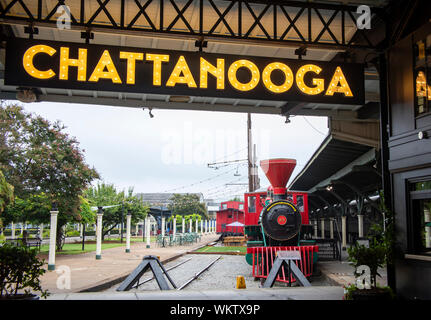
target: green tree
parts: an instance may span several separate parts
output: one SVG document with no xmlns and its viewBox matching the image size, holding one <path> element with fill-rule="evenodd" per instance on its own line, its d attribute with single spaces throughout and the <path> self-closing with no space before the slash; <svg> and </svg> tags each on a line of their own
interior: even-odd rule
<svg viewBox="0 0 431 320">
<path fill-rule="evenodd" d="M 0 214 L 1 214 L 9 203 L 13 202 L 14 198 L 14 190 L 13 186 L 8 183 L 7 182 L 1 170 L 0 171 Z M 3 222 L 1 218 L 0 220 L 0 227 L 2 230 L 3 226 Z"/>
<path fill-rule="evenodd" d="M 0 214 L 4 211 L 5 207 L 14 200 L 14 187 L 8 183 L 7 182 L 1 170 L 0 171 Z"/>
<path fill-rule="evenodd" d="M 91 168 L 85 163 L 83 154 L 76 139 L 63 132 L 65 128 L 59 121 L 52 123 L 41 117 L 24 111 L 20 105 L 15 104 L 5 105 L 3 102 L 0 106 L 0 161 L 5 177 L 15 189 L 15 195 L 24 200 L 36 195 L 43 193 L 47 196 L 49 203 L 56 203 L 59 211 L 57 231 L 57 250 L 61 250 L 63 243 L 63 226 L 68 222 L 81 220 L 80 211 L 81 201 L 79 197 L 94 179 L 100 178 L 95 169 Z"/>
<path fill-rule="evenodd" d="M 29 195 L 25 198 L 16 197 L 14 203 L 9 204 L 6 208 L 2 217 L 4 223 L 8 224 L 12 222 L 22 222 L 20 223 L 30 222 L 36 224 L 45 223 L 49 223 L 50 217 L 51 204 L 48 197 L 44 192 L 39 194 Z"/>
<path fill-rule="evenodd" d="M 172 203 L 168 206 L 172 213 L 176 215 L 189 215 L 194 213 L 202 216 L 207 217 L 207 210 L 205 204 L 200 202 L 199 197 L 195 194 L 174 194 L 171 199 Z"/>
<path fill-rule="evenodd" d="M 99 183 L 97 186 L 90 188 L 85 192 L 85 196 L 91 206 L 98 207 L 113 206 L 109 208 L 105 208 L 102 223 L 102 239 L 104 239 L 105 235 L 113 229 L 121 222 L 122 213 L 125 221 L 126 221 L 126 216 L 129 210 L 132 216 L 131 222 L 135 224 L 146 217 L 148 211 L 148 207 L 144 205 L 140 199 L 133 195 L 133 188 L 129 188 L 128 192 L 122 191 L 118 191 L 113 184 Z"/>
<path fill-rule="evenodd" d="M 85 198 L 82 196 L 80 196 L 80 200 L 81 202 L 79 211 L 81 218 L 80 224 L 81 223 L 85 224 L 94 223 L 95 221 L 95 213 L 91 208 L 90 202 Z"/>
</svg>

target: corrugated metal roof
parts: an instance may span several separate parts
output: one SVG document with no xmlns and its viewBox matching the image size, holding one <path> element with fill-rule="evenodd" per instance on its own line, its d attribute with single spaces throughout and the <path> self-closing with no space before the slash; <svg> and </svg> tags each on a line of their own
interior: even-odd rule
<svg viewBox="0 0 431 320">
<path fill-rule="evenodd" d="M 323 142 L 318 150 L 313 155 L 305 167 L 295 178 L 288 188 L 296 190 L 308 191 L 320 182 L 328 178 L 338 171 L 346 166 L 367 152 L 372 149 L 372 147 L 336 139 L 329 135 Z"/>
</svg>

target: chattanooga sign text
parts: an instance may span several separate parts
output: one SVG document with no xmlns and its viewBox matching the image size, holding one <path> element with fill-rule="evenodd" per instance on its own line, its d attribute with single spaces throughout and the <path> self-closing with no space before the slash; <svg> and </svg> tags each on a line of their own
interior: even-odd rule
<svg viewBox="0 0 431 320">
<path fill-rule="evenodd" d="M 364 104 L 364 74 L 363 65 L 356 64 L 231 55 L 141 48 L 119 47 L 23 39 L 15 39 L 7 42 L 5 80 L 6 85 L 36 88 L 58 88 L 84 90 L 164 94 L 265 100 L 296 101 L 341 104 Z"/>
</svg>

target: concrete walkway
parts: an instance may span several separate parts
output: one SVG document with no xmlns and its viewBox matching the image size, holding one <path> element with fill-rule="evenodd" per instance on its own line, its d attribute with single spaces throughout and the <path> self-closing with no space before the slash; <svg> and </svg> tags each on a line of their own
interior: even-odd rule
<svg viewBox="0 0 431 320">
<path fill-rule="evenodd" d="M 336 286 L 345 286 L 355 283 L 354 268 L 348 261 L 348 256 L 347 251 L 342 251 L 342 261 L 319 261 L 317 267 L 322 273 L 322 274 L 331 285 Z M 382 286 L 387 286 L 387 269 L 378 269 L 378 273 L 382 276 L 377 278 L 377 283 Z"/>
<path fill-rule="evenodd" d="M 57 294 L 47 299 L 52 300 L 197 300 L 201 301 L 210 300 L 342 300 L 344 292 L 343 288 L 339 287 L 294 287 L 290 288 L 249 289 L 213 290 L 189 291 L 180 291 L 174 290 L 150 292 L 140 292 L 134 293 L 130 292 L 106 293 L 83 293 Z"/>
<path fill-rule="evenodd" d="M 146 243 L 140 242 L 131 242 L 131 253 L 125 253 L 125 246 L 108 249 L 102 251 L 102 260 L 95 260 L 95 252 L 91 252 L 77 255 L 57 255 L 55 265 L 56 271 L 47 271 L 41 278 L 42 288 L 53 294 L 61 294 L 86 291 L 96 291 L 105 289 L 125 279 L 139 264 L 144 256 L 149 255 L 159 256 L 161 261 L 164 263 L 179 256 L 219 239 L 219 235 L 213 233 L 202 236 L 201 241 L 187 246 L 158 247 L 155 243 L 151 243 L 151 248 L 146 249 Z M 70 289 L 63 289 L 65 283 L 60 280 L 65 277 L 61 271 L 69 267 L 71 272 L 70 285 Z M 58 281 L 60 285 L 60 289 L 57 283 Z"/>
</svg>

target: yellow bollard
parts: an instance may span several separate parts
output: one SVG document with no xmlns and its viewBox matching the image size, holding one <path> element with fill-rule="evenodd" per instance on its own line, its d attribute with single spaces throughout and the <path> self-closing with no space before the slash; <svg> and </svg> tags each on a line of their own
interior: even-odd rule
<svg viewBox="0 0 431 320">
<path fill-rule="evenodd" d="M 246 285 L 245 281 L 244 276 L 237 276 L 236 281 L 237 279 L 236 284 L 236 289 L 246 289 Z"/>
</svg>

